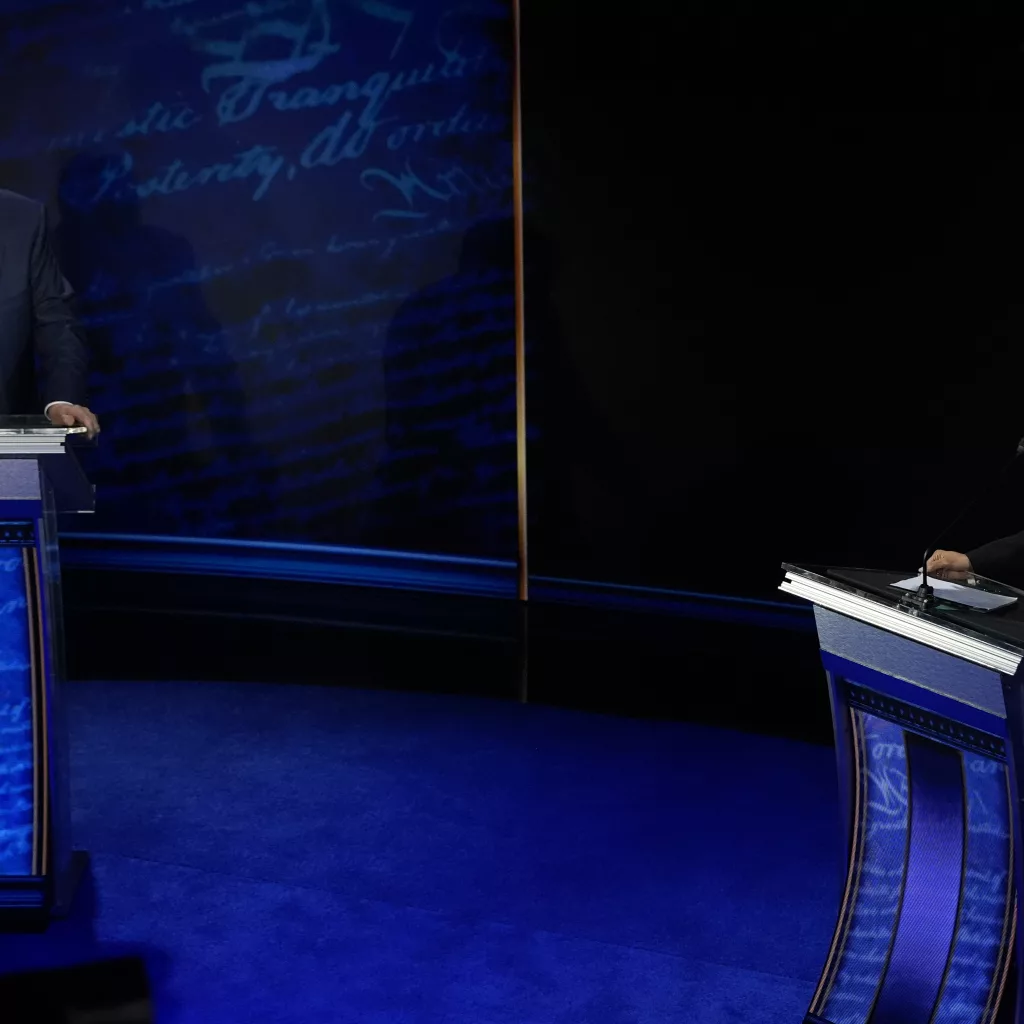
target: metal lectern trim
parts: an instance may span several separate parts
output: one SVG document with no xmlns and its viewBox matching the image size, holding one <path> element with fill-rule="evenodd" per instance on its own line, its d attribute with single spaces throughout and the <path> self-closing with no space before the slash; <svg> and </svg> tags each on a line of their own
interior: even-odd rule
<svg viewBox="0 0 1024 1024">
<path fill-rule="evenodd" d="M 788 572 L 779 589 L 786 593 L 892 633 L 920 643 L 1004 675 L 1014 676 L 1024 656 L 1011 648 L 911 614 L 906 611 L 841 590 L 826 583 Z"/>
</svg>

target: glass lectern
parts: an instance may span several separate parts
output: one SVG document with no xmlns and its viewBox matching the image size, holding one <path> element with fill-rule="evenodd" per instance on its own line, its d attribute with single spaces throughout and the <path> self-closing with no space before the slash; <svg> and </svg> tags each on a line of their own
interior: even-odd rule
<svg viewBox="0 0 1024 1024">
<path fill-rule="evenodd" d="M 39 926 L 68 910 L 87 857 L 71 848 L 66 732 L 61 705 L 64 659 L 57 514 L 94 511 L 94 490 L 82 470 L 74 448 L 85 443 L 85 429 L 55 428 L 43 417 L 0 417 L 0 931 Z"/>
</svg>

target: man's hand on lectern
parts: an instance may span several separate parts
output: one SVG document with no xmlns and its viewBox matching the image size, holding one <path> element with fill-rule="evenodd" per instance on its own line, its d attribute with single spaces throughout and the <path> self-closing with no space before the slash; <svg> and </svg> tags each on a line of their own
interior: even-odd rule
<svg viewBox="0 0 1024 1024">
<path fill-rule="evenodd" d="M 927 572 L 934 577 L 953 580 L 966 578 L 973 570 L 969 558 L 963 553 L 945 550 L 937 550 L 930 557 L 927 564 Z"/>
<path fill-rule="evenodd" d="M 86 407 L 69 403 L 59 402 L 50 406 L 47 413 L 50 422 L 56 426 L 72 427 L 81 426 L 86 428 L 89 439 L 93 439 L 100 431 L 100 427 L 97 417 Z"/>
</svg>

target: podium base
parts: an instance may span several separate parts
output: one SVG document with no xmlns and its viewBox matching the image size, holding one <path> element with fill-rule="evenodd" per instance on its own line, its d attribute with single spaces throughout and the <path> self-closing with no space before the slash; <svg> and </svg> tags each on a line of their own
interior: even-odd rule
<svg viewBox="0 0 1024 1024">
<path fill-rule="evenodd" d="M 64 872 L 56 880 L 53 902 L 50 911 L 51 918 L 58 919 L 66 918 L 70 913 L 73 906 L 75 895 L 88 870 L 90 862 L 89 854 L 85 851 L 73 851 Z"/>
</svg>

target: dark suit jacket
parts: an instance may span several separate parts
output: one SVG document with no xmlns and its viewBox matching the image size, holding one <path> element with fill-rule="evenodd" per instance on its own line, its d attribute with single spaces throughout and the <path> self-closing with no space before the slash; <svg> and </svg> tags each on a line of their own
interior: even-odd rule
<svg viewBox="0 0 1024 1024">
<path fill-rule="evenodd" d="M 993 541 L 967 553 L 974 571 L 984 577 L 1002 581 L 1017 586 L 1024 586 L 1024 532 Z"/>
<path fill-rule="evenodd" d="M 43 205 L 8 191 L 0 190 L 0 415 L 41 414 L 47 404 L 56 401 L 86 404 L 87 354 L 72 308 L 73 291 L 61 273 L 51 246 Z"/>
</svg>

